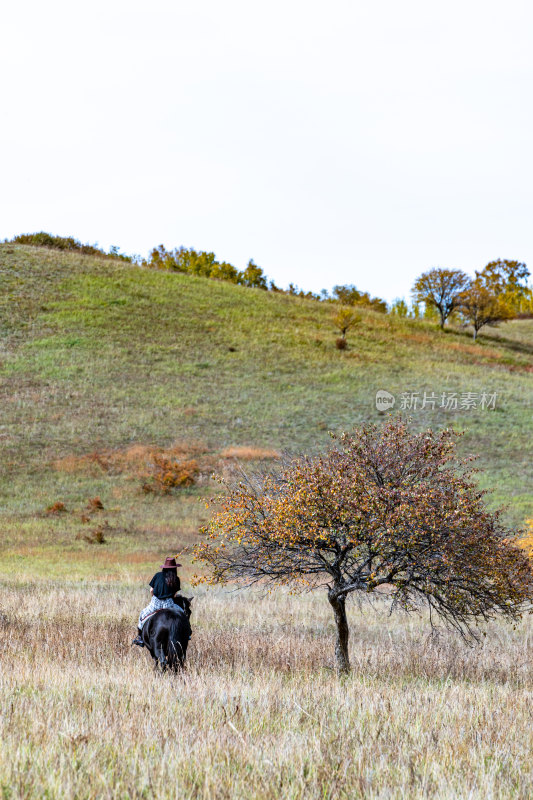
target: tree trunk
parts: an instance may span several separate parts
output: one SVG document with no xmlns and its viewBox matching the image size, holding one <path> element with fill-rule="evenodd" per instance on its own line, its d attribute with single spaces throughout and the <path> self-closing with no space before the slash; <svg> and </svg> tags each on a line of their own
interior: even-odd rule
<svg viewBox="0 0 533 800">
<path fill-rule="evenodd" d="M 328 591 L 328 599 L 333 609 L 337 628 L 337 635 L 335 647 L 336 662 L 338 672 L 347 674 L 350 670 L 350 666 L 348 648 L 349 630 L 345 607 L 345 596 L 336 597 L 334 590 Z"/>
</svg>

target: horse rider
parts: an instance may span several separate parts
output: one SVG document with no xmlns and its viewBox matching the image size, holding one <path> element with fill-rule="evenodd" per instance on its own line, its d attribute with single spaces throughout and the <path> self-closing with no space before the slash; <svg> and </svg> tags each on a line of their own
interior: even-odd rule
<svg viewBox="0 0 533 800">
<path fill-rule="evenodd" d="M 152 597 L 149 604 L 140 612 L 138 624 L 138 634 L 132 643 L 144 648 L 144 643 L 142 635 L 142 629 L 146 619 L 161 609 L 166 608 L 181 608 L 174 603 L 174 596 L 180 589 L 180 580 L 177 574 L 177 568 L 183 566 L 177 563 L 175 557 L 166 557 L 164 564 L 161 567 L 161 571 L 156 573 L 151 580 L 149 584 Z"/>
</svg>

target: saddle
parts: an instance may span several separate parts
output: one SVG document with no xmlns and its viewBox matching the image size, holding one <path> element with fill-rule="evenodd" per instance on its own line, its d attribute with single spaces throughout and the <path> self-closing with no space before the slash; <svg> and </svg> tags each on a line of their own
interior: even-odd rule
<svg viewBox="0 0 533 800">
<path fill-rule="evenodd" d="M 148 614 L 144 620 L 143 624 L 145 624 L 147 620 L 156 614 L 162 611 L 177 611 L 181 613 L 181 614 L 185 614 L 184 610 L 179 605 L 176 604 L 172 607 L 164 607 L 153 611 Z"/>
</svg>

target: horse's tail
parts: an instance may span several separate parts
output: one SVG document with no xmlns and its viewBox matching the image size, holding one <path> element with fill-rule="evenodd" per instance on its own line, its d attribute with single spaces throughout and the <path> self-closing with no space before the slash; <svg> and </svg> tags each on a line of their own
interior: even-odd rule
<svg viewBox="0 0 533 800">
<path fill-rule="evenodd" d="M 169 624 L 168 647 L 167 661 L 170 668 L 174 670 L 184 665 L 185 658 L 188 641 L 191 633 L 190 624 L 184 613 L 173 614 Z"/>
</svg>

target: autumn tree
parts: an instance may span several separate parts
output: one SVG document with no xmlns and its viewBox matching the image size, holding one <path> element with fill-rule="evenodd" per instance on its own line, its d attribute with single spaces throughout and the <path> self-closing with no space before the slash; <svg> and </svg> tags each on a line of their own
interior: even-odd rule
<svg viewBox="0 0 533 800">
<path fill-rule="evenodd" d="M 250 259 L 245 270 L 240 274 L 239 281 L 242 285 L 252 288 L 268 289 L 267 280 L 262 268 L 255 264 L 253 260 Z"/>
<path fill-rule="evenodd" d="M 515 314 L 512 305 L 504 295 L 495 294 L 491 289 L 486 287 L 482 279 L 479 275 L 460 296 L 460 313 L 465 322 L 471 324 L 473 328 L 473 337 L 476 341 L 479 330 L 485 326 L 494 326 L 501 322 L 512 318 Z"/>
<path fill-rule="evenodd" d="M 477 274 L 482 276 L 486 285 L 491 286 L 496 293 L 516 292 L 517 293 L 527 290 L 527 280 L 530 274 L 526 264 L 515 260 L 502 259 L 498 259 L 488 263 L 482 271 Z"/>
<path fill-rule="evenodd" d="M 342 306 L 337 309 L 333 315 L 333 322 L 335 326 L 339 331 L 343 340 L 345 340 L 348 329 L 355 327 L 360 322 L 361 318 L 359 314 L 352 308 L 346 306 Z"/>
<path fill-rule="evenodd" d="M 354 285 L 335 285 L 332 290 L 332 297 L 337 301 L 345 305 L 354 305 L 360 302 L 363 293 L 358 290 Z"/>
<path fill-rule="evenodd" d="M 365 306 L 381 313 L 387 313 L 387 305 L 385 301 L 378 297 L 371 297 L 368 292 L 362 292 L 353 285 L 335 285 L 332 290 L 332 298 L 343 305 L 356 306 Z"/>
<path fill-rule="evenodd" d="M 521 309 L 522 304 L 530 300 L 532 293 L 526 282 L 530 274 L 525 263 L 514 260 L 500 259 L 488 263 L 482 271 L 476 272 L 476 276 L 483 287 L 507 306 L 511 312 L 518 313 Z"/>
<path fill-rule="evenodd" d="M 443 328 L 447 319 L 458 306 L 460 293 L 466 289 L 470 280 L 468 276 L 463 271 L 456 269 L 433 268 L 419 276 L 414 283 L 412 290 L 413 299 L 415 303 L 423 302 L 427 307 L 436 309 L 439 315 L 441 328 Z"/>
<path fill-rule="evenodd" d="M 392 302 L 390 309 L 390 313 L 394 316 L 405 318 L 409 316 L 409 308 L 407 304 L 403 298 L 397 298 Z"/>
<path fill-rule="evenodd" d="M 411 611 L 426 603 L 432 623 L 437 616 L 466 636 L 476 636 L 475 624 L 498 615 L 515 620 L 533 598 L 533 576 L 530 563 L 524 552 L 512 542 L 514 534 L 504 526 L 500 511 L 488 511 L 484 493 L 475 485 L 470 464 L 456 460 L 455 435 L 452 431 L 411 433 L 405 421 L 392 419 L 383 426 L 367 425 L 350 434 L 342 434 L 325 454 L 292 459 L 276 473 L 228 487 L 210 523 L 203 530 L 206 538 L 196 549 L 196 557 L 208 565 L 210 582 L 238 581 L 248 586 L 257 582 L 324 589 L 334 614 L 337 633 L 335 650 L 338 669 L 344 672 L 350 669 L 348 650 L 349 630 L 345 602 L 350 593 L 380 593 L 393 605 Z"/>
</svg>

